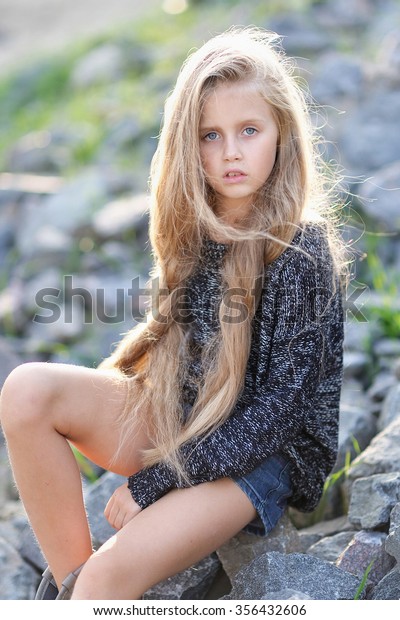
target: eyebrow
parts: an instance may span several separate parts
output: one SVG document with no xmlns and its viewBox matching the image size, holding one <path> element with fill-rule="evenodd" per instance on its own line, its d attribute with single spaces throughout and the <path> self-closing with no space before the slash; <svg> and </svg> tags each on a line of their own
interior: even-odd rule
<svg viewBox="0 0 400 620">
<path fill-rule="evenodd" d="M 239 122 L 238 125 L 248 125 L 264 123 L 266 122 L 266 120 L 262 118 L 254 118 L 250 119 L 246 119 L 242 121 Z M 200 131 L 220 131 L 220 127 L 216 126 L 218 125 L 206 126 L 200 125 L 199 128 Z"/>
</svg>

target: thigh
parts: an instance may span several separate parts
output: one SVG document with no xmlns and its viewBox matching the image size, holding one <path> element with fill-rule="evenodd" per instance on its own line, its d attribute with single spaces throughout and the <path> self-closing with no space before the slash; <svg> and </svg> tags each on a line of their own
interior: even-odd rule
<svg viewBox="0 0 400 620">
<path fill-rule="evenodd" d="M 82 574 L 83 579 L 76 591 L 77 598 L 89 595 L 85 588 L 90 584 L 98 583 L 100 588 L 113 592 L 112 598 L 123 599 L 138 599 L 144 592 L 155 584 L 191 566 L 214 551 L 238 532 L 255 517 L 255 510 L 250 500 L 236 484 L 229 477 L 212 482 L 205 483 L 186 489 L 173 490 L 140 513 L 115 535 L 96 553 L 90 559 Z M 113 585 L 102 584 L 99 575 L 107 579 L 112 575 Z M 101 591 L 93 594 L 101 598 Z"/>
<path fill-rule="evenodd" d="M 36 370 L 37 386 L 38 390 L 42 389 L 50 396 L 43 402 L 49 410 L 42 415 L 51 415 L 53 427 L 91 460 L 102 467 L 123 475 L 130 475 L 142 467 L 140 454 L 142 450 L 151 446 L 145 425 L 140 422 L 141 416 L 137 416 L 132 422 L 135 427 L 130 443 L 116 454 L 120 444 L 120 427 L 119 418 L 125 407 L 127 395 L 127 383 L 125 379 L 112 371 L 92 369 L 68 364 L 38 364 Z"/>
</svg>

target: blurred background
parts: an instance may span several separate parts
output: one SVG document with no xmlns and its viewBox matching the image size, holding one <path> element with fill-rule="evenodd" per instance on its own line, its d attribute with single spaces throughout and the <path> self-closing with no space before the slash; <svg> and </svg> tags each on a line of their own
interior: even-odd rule
<svg viewBox="0 0 400 620">
<path fill-rule="evenodd" d="M 127 292 L 134 278 L 133 291 L 145 286 L 150 260 L 147 238 L 146 195 L 150 161 L 155 149 L 164 101 L 189 50 L 230 26 L 254 24 L 280 33 L 286 52 L 297 59 L 298 71 L 308 83 L 314 100 L 321 105 L 317 119 L 327 140 L 325 158 L 337 161 L 345 176 L 344 190 L 352 195 L 346 213 L 346 235 L 357 250 L 354 272 L 351 320 L 360 308 L 357 332 L 369 346 L 379 335 L 396 336 L 400 331 L 398 285 L 400 211 L 399 205 L 400 167 L 400 6 L 397 0 L 302 0 L 284 1 L 189 0 L 103 1 L 85 0 L 75 3 L 59 0 L 0 0 L 0 76 L 0 381 L 18 362 L 35 359 L 96 364 L 140 315 L 142 300 Z"/>
</svg>

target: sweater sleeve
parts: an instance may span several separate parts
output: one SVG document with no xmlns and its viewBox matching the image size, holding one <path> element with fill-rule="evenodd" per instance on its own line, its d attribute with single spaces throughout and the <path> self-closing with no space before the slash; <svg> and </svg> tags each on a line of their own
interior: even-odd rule
<svg viewBox="0 0 400 620">
<path fill-rule="evenodd" d="M 263 460 L 289 443 L 301 432 L 321 378 L 327 334 L 332 335 L 332 315 L 329 309 L 339 306 L 331 301 L 340 292 L 333 290 L 334 282 L 332 270 L 300 252 L 293 251 L 292 255 L 284 261 L 277 276 L 269 281 L 262 302 L 260 340 L 258 347 L 259 356 L 256 394 L 246 404 L 240 399 L 227 420 L 211 434 L 202 439 L 196 438 L 183 445 L 180 449 L 191 484 L 196 484 L 221 478 L 244 475 L 259 465 Z M 164 463 L 159 463 L 129 476 L 128 485 L 135 501 L 143 508 L 154 502 L 170 490 L 181 486 L 174 472 Z"/>
</svg>

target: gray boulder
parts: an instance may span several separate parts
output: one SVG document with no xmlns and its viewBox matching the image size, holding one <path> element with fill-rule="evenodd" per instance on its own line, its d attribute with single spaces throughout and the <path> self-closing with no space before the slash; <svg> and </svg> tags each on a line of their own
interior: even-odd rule
<svg viewBox="0 0 400 620">
<path fill-rule="evenodd" d="M 86 88 L 94 84 L 105 82 L 112 82 L 122 77 L 126 64 L 123 52 L 116 44 L 104 44 L 92 50 L 80 60 L 78 62 L 73 70 L 71 77 L 71 82 L 74 87 L 79 88 Z"/>
<path fill-rule="evenodd" d="M 331 536 L 323 538 L 307 549 L 307 553 L 323 560 L 330 562 L 335 562 L 341 554 L 347 547 L 354 537 L 355 533 L 354 531 L 350 531 L 346 532 L 341 532 Z"/>
<path fill-rule="evenodd" d="M 348 472 L 349 481 L 352 481 L 358 478 L 368 477 L 375 474 L 390 472 L 400 472 L 400 453 L 399 449 L 400 437 L 400 418 L 397 418 L 391 423 L 372 440 L 370 444 L 353 462 Z"/>
<path fill-rule="evenodd" d="M 0 537 L 0 600 L 33 600 L 38 580 L 38 575 L 35 570 L 24 561 L 14 547 L 9 544 L 6 540 Z"/>
<path fill-rule="evenodd" d="M 23 360 L 19 356 L 5 338 L 0 337 L 0 390 L 3 385 L 5 380 L 12 370 L 22 363 Z"/>
<path fill-rule="evenodd" d="M 363 529 L 373 529 L 388 525 L 390 518 L 390 514 L 393 508 L 400 499 L 400 473 L 386 473 L 384 474 L 377 474 L 364 478 L 356 479 L 351 490 L 351 498 L 349 510 L 349 521 L 358 528 Z"/>
<path fill-rule="evenodd" d="M 389 532 L 388 536 L 386 540 L 385 547 L 387 553 L 394 557 L 398 564 L 400 564 L 400 503 L 397 503 L 391 512 L 390 517 L 390 525 Z"/>
<path fill-rule="evenodd" d="M 369 445 L 372 439 L 376 435 L 377 429 L 376 420 L 370 410 L 370 404 L 362 408 L 356 405 L 343 403 L 340 407 L 339 436 L 339 447 L 335 470 L 339 469 L 344 466 L 349 454 L 352 460 L 358 455 L 358 449 L 363 450 Z"/>
<path fill-rule="evenodd" d="M 400 417 L 400 383 L 395 383 L 388 392 L 384 400 L 382 408 L 381 413 L 378 420 L 378 426 L 379 430 L 382 430 L 388 426 L 392 422 L 396 419 Z"/>
<path fill-rule="evenodd" d="M 217 550 L 217 554 L 225 572 L 232 582 L 237 573 L 245 566 L 261 555 L 271 551 L 277 551 L 281 553 L 290 553 L 303 551 L 301 540 L 296 529 L 286 513 L 279 521 L 275 528 L 265 537 L 259 537 L 242 531 Z"/>
<path fill-rule="evenodd" d="M 30 258 L 42 252 L 49 251 L 48 245 L 50 236 L 65 240 L 61 243 L 60 252 L 62 256 L 71 251 L 71 244 L 67 245 L 65 239 L 76 234 L 85 234 L 89 230 L 93 214 L 102 206 L 107 199 L 107 181 L 99 172 L 92 172 L 83 174 L 61 188 L 57 194 L 41 200 L 39 204 L 35 202 L 24 202 L 21 211 L 21 219 L 25 224 L 17 229 L 16 240 L 17 249 L 23 257 Z M 51 245 L 51 253 L 55 251 Z"/>
<path fill-rule="evenodd" d="M 270 594 L 280 592 L 288 589 L 303 593 L 308 597 L 315 600 L 352 600 L 356 593 L 360 582 L 358 578 L 325 561 L 312 556 L 298 553 L 290 554 L 284 554 L 277 552 L 269 552 L 257 558 L 237 574 L 233 582 L 233 589 L 224 599 L 265 600 L 270 599 Z"/>
<path fill-rule="evenodd" d="M 399 210 L 400 194 L 400 150 L 396 154 L 397 161 L 389 160 L 386 166 L 375 173 L 372 179 L 361 185 L 359 193 L 362 203 L 363 210 L 386 231 L 400 231 L 400 214 Z"/>
<path fill-rule="evenodd" d="M 146 600 L 199 600 L 204 598 L 212 583 L 220 567 L 216 553 L 208 556 L 194 566 L 187 569 L 174 576 L 169 578 L 153 587 L 146 592 L 143 597 Z"/>
<path fill-rule="evenodd" d="M 393 569 L 380 581 L 374 589 L 371 599 L 374 600 L 400 600 L 400 571 L 396 569 Z"/>
<path fill-rule="evenodd" d="M 366 92 L 362 102 L 349 111 L 345 118 L 338 137 L 338 147 L 350 173 L 364 175 L 370 171 L 375 171 L 391 165 L 395 161 L 400 160 L 400 126 L 398 122 L 400 107 L 400 94 L 397 90 L 387 91 Z M 377 202 L 370 203 L 366 202 L 362 204 L 374 219 L 390 224 L 390 230 L 394 230 L 398 219 L 398 212 L 394 214 L 391 205 L 385 202 L 385 210 L 382 210 Z M 367 186 L 358 187 L 358 193 L 367 198 L 370 193 L 374 194 L 373 186 L 369 184 L 370 190 L 366 190 Z M 394 221 L 389 223 L 387 219 L 389 212 L 393 214 Z M 374 185 L 377 185 L 377 179 L 374 179 Z"/>
<path fill-rule="evenodd" d="M 362 579 L 371 562 L 373 563 L 368 576 L 368 582 L 372 584 L 376 584 L 394 567 L 394 560 L 385 550 L 385 544 L 386 534 L 381 532 L 359 531 L 354 537 L 347 547 L 342 553 L 336 562 L 336 566 L 353 574 Z"/>
</svg>

